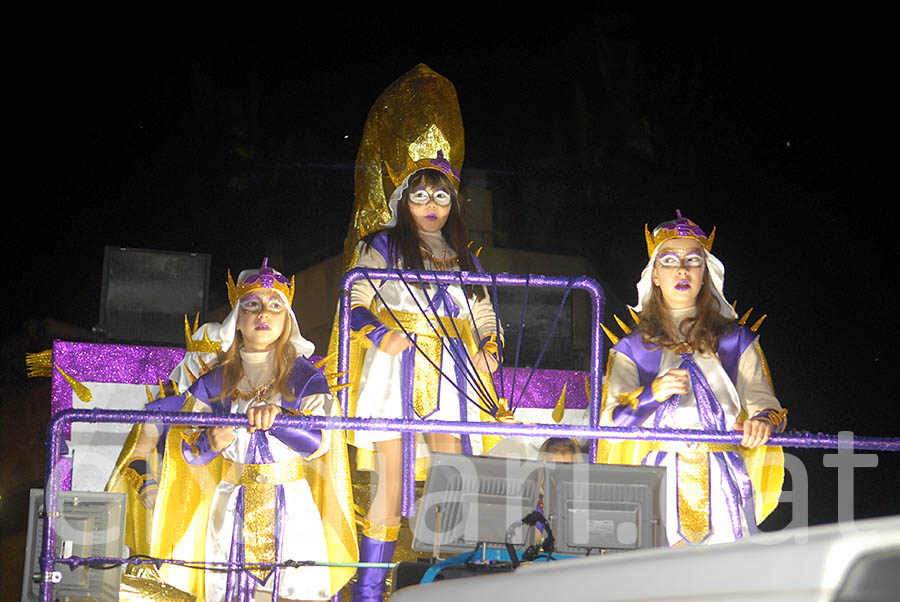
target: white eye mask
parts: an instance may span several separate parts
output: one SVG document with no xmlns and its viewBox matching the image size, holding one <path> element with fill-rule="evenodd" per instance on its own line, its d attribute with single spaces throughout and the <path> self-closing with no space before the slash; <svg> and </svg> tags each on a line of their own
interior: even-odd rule
<svg viewBox="0 0 900 602">
<path fill-rule="evenodd" d="M 435 203 L 441 206 L 446 206 L 450 205 L 452 198 L 449 192 L 441 188 L 434 189 L 430 186 L 417 188 L 409 193 L 409 202 L 421 205 L 427 204 L 430 200 L 434 200 Z"/>
</svg>

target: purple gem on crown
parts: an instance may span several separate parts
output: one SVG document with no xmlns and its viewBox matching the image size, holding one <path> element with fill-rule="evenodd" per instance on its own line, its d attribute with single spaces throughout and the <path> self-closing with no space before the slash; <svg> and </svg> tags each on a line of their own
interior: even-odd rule
<svg viewBox="0 0 900 602">
<path fill-rule="evenodd" d="M 258 281 L 261 287 L 270 289 L 273 288 L 276 281 L 289 287 L 291 283 L 288 279 L 267 265 L 268 259 L 266 256 L 263 260 L 258 274 L 251 276 L 245 280 L 245 284 L 252 284 Z"/>
<path fill-rule="evenodd" d="M 435 159 L 431 159 L 429 163 L 433 166 L 438 168 L 441 172 L 448 176 L 453 176 L 457 181 L 461 180 L 459 174 L 445 158 L 442 150 L 440 148 L 437 152 L 437 156 Z"/>
<path fill-rule="evenodd" d="M 697 237 L 706 239 L 707 235 L 699 226 L 688 219 L 683 217 L 680 210 L 676 210 L 676 214 L 677 218 L 675 220 L 663 223 L 660 227 L 661 230 L 674 230 L 679 237 Z"/>
</svg>

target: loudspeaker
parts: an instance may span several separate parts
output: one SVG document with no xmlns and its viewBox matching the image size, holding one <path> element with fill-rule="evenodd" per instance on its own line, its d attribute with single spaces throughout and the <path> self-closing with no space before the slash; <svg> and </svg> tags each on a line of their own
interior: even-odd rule
<svg viewBox="0 0 900 602">
<path fill-rule="evenodd" d="M 207 254 L 138 249 L 105 246 L 99 324 L 94 327 L 95 340 L 105 342 L 160 344 L 182 346 L 184 342 L 184 314 L 192 318 L 199 313 L 201 323 L 206 321 L 211 256 Z"/>
</svg>

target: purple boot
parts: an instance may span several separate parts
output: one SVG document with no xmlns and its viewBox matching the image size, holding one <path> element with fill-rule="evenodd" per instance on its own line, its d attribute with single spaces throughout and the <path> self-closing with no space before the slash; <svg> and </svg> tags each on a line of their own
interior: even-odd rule
<svg viewBox="0 0 900 602">
<path fill-rule="evenodd" d="M 385 582 L 389 568 L 360 568 L 357 572 L 357 579 L 350 587 L 353 602 L 382 602 L 386 587 Z M 386 563 L 391 561 L 399 528 L 382 528 L 389 539 L 393 535 L 389 542 L 362 534 L 359 550 L 359 562 L 364 563 Z M 370 531 L 367 527 L 363 533 Z"/>
</svg>

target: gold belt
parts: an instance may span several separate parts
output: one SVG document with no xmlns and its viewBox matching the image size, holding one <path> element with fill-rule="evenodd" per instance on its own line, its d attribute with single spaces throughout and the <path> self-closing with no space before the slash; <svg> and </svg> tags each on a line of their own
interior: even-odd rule
<svg viewBox="0 0 900 602">
<path fill-rule="evenodd" d="M 461 334 L 469 328 L 468 319 L 460 319 L 444 316 L 426 316 L 418 313 L 394 310 L 390 311 L 383 307 L 379 311 L 378 317 L 388 328 L 397 329 L 401 327 L 408 333 L 412 333 L 423 336 L 458 338 L 457 331 Z"/>
<path fill-rule="evenodd" d="M 272 486 L 301 480 L 305 478 L 306 462 L 304 458 L 299 457 L 294 459 L 276 463 L 266 464 L 243 464 L 224 459 L 224 471 L 223 480 L 237 485 L 250 486 L 268 485 Z"/>
<path fill-rule="evenodd" d="M 471 336 L 468 320 L 459 319 L 443 316 L 426 316 L 419 313 L 400 311 L 389 312 L 385 307 L 379 311 L 379 318 L 388 328 L 397 329 L 400 325 L 407 333 L 416 334 L 416 345 L 419 351 L 428 358 L 417 361 L 413 386 L 412 408 L 419 417 L 424 418 L 435 412 L 438 408 L 439 379 L 442 360 L 442 348 L 441 337 L 458 338 L 457 333 L 463 336 L 462 340 L 468 347 Z"/>
</svg>

